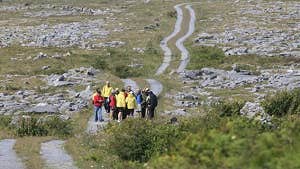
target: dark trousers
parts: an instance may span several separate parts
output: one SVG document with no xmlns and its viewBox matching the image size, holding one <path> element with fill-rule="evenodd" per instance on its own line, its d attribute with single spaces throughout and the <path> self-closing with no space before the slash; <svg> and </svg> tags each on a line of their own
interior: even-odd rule
<svg viewBox="0 0 300 169">
<path fill-rule="evenodd" d="M 106 111 L 106 113 L 110 113 L 110 108 L 109 104 L 108 97 L 104 97 L 105 101 L 104 103 L 104 107 Z"/>
<path fill-rule="evenodd" d="M 141 111 L 141 118 L 145 118 L 146 112 L 146 106 L 143 106 L 142 104 Z"/>
<path fill-rule="evenodd" d="M 128 110 L 128 114 L 129 116 L 133 116 L 134 114 L 134 109 L 126 109 Z"/>
<path fill-rule="evenodd" d="M 110 111 L 112 111 L 112 116 L 113 120 L 117 120 L 118 118 L 118 112 L 117 108 L 110 108 Z"/>
<path fill-rule="evenodd" d="M 153 119 L 154 117 L 155 107 L 148 107 L 148 117 L 149 119 Z"/>
</svg>

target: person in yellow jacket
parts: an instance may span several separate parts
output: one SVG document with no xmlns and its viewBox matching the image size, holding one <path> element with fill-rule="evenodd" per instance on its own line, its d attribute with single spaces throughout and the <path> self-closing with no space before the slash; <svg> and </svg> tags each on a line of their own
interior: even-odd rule
<svg viewBox="0 0 300 169">
<path fill-rule="evenodd" d="M 129 116 L 133 117 L 134 114 L 134 110 L 137 108 L 137 104 L 135 96 L 134 96 L 132 91 L 130 91 L 125 101 L 126 101 L 128 113 Z"/>
<path fill-rule="evenodd" d="M 118 122 L 122 122 L 121 121 L 123 118 L 125 114 L 126 104 L 125 89 L 122 89 L 121 92 L 119 92 L 116 96 L 116 103 L 117 101 L 116 105 L 118 112 Z"/>
<path fill-rule="evenodd" d="M 101 92 L 103 97 L 104 97 L 105 101 L 104 103 L 104 107 L 106 111 L 106 113 L 110 113 L 109 98 L 110 94 L 111 95 L 113 88 L 111 86 L 109 81 L 106 81 L 106 83 L 103 87 Z"/>
</svg>

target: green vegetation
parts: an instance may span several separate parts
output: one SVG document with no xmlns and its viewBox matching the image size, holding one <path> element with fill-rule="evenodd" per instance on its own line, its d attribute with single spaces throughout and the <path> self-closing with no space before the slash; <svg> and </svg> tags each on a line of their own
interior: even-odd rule
<svg viewBox="0 0 300 169">
<path fill-rule="evenodd" d="M 300 112 L 300 89 L 296 89 L 292 91 L 283 91 L 279 92 L 274 96 L 270 96 L 265 99 L 262 105 L 263 105 L 265 111 L 270 115 L 272 115 L 280 117 L 290 114 L 299 114 Z"/>
<path fill-rule="evenodd" d="M 236 64 L 240 69 L 245 70 L 251 71 L 253 74 L 257 74 L 257 69 L 264 69 L 278 67 L 285 65 L 285 66 L 290 65 L 294 63 L 300 63 L 300 59 L 291 57 L 287 58 L 283 57 L 266 57 L 254 55 L 232 56 L 225 56 L 223 51 L 220 49 L 215 47 L 197 46 L 193 46 L 189 48 L 191 60 L 187 68 L 191 70 L 200 69 L 206 67 L 211 67 L 223 69 L 227 70 L 231 70 L 233 64 Z"/>
<path fill-rule="evenodd" d="M 12 131 L 17 136 L 23 137 L 26 136 L 57 136 L 62 137 L 71 136 L 73 133 L 73 129 L 72 125 L 73 125 L 70 120 L 63 120 L 57 116 L 45 117 L 38 117 L 33 116 L 26 118 L 22 117 L 16 120 L 16 119 L 12 120 L 11 116 L 0 116 L 0 128 L 1 128 Z M 10 124 L 13 120 L 15 124 Z"/>
<path fill-rule="evenodd" d="M 216 112 L 219 112 L 221 117 L 228 116 L 238 116 L 240 113 L 240 111 L 243 107 L 245 103 L 241 101 L 221 101 L 212 106 L 215 108 Z"/>
<path fill-rule="evenodd" d="M 200 69 L 204 67 L 216 67 L 221 64 L 224 63 L 225 56 L 222 50 L 217 48 L 211 47 L 193 47 L 193 50 L 190 50 L 191 59 L 188 69 Z"/>
<path fill-rule="evenodd" d="M 107 151 L 110 151 L 114 154 L 119 156 L 122 160 L 126 160 L 142 162 L 147 162 L 150 158 L 156 154 L 160 154 L 164 152 L 169 149 L 174 142 L 181 138 L 178 132 L 176 126 L 169 125 L 165 125 L 160 123 L 148 121 L 130 119 L 123 123 L 119 126 L 112 126 L 107 129 L 106 132 L 109 136 L 108 137 L 108 144 Z"/>
<path fill-rule="evenodd" d="M 244 106 L 244 101 L 224 101 L 215 105 L 213 109 L 210 109 L 206 115 L 189 118 L 180 118 L 178 124 L 169 124 L 165 119 L 158 119 L 154 121 L 146 121 L 138 119 L 128 119 L 120 124 L 116 123 L 110 123 L 105 130 L 97 135 L 88 135 L 84 134 L 76 138 L 70 140 L 67 147 L 77 161 L 79 166 L 83 168 L 99 168 L 103 166 L 105 168 L 157 168 L 167 169 L 172 168 L 176 169 L 217 168 L 237 168 L 246 169 L 285 168 L 290 169 L 300 167 L 300 162 L 297 158 L 300 154 L 300 150 L 298 141 L 300 138 L 299 130 L 300 120 L 297 115 L 285 113 L 280 116 L 272 116 L 272 124 L 266 124 L 259 121 L 240 116 L 239 111 Z M 281 102 L 282 91 L 266 100 L 272 103 L 275 99 L 277 104 L 273 104 L 273 109 L 290 110 L 298 110 L 293 109 L 300 99 L 295 95 L 299 95 L 299 90 L 288 92 L 284 92 L 285 96 L 293 96 L 294 102 L 293 106 L 284 106 L 286 102 Z"/>
</svg>

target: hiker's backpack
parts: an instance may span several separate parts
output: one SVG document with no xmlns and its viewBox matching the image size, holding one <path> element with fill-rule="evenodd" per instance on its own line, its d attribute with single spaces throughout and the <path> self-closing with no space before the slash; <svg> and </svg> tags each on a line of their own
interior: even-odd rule
<svg viewBox="0 0 300 169">
<path fill-rule="evenodd" d="M 153 92 L 150 96 L 152 106 L 155 107 L 157 107 L 158 103 L 157 97 Z"/>
</svg>

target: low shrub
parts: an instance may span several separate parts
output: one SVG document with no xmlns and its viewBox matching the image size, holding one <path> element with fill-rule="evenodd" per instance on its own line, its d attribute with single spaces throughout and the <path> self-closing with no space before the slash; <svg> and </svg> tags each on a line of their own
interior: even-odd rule
<svg viewBox="0 0 300 169">
<path fill-rule="evenodd" d="M 146 162 L 153 156 L 156 154 L 160 154 L 169 150 L 169 149 L 181 136 L 178 130 L 177 126 L 161 124 L 142 120 L 128 119 L 119 126 L 112 126 L 106 131 L 109 135 L 108 142 L 108 147 L 111 152 L 119 156 L 121 159 L 126 160 L 142 162 Z"/>
<path fill-rule="evenodd" d="M 224 117 L 216 121 L 215 127 L 212 128 L 210 123 L 214 121 L 200 121 L 204 124 L 197 131 L 188 134 L 183 140 L 179 140 L 175 146 L 176 147 L 167 153 L 160 156 L 153 157 L 150 161 L 148 165 L 149 168 L 166 169 L 172 168 L 191 169 L 206 168 L 204 169 L 225 168 L 237 168 L 246 169 L 251 168 L 255 169 L 272 168 L 299 168 L 300 162 L 296 157 L 300 155 L 300 151 L 299 144 L 297 140 L 300 139 L 299 128 L 300 120 L 297 118 L 292 122 L 286 119 L 276 130 L 257 130 L 259 123 L 254 123 L 250 120 L 242 117 L 237 116 L 235 117 Z M 193 125 L 194 123 L 189 124 Z"/>
<path fill-rule="evenodd" d="M 288 114 L 296 114 L 300 113 L 300 89 L 294 89 L 296 90 L 288 91 L 281 91 L 277 93 L 273 96 L 268 96 L 262 103 L 262 105 L 266 113 L 267 113 L 270 115 L 272 115 L 280 117 L 284 116 Z"/>
<path fill-rule="evenodd" d="M 10 116 L 0 116 L 0 128 L 8 128 L 10 123 L 11 123 L 12 117 Z"/>
<path fill-rule="evenodd" d="M 21 136 L 58 136 L 63 137 L 72 135 L 73 130 L 72 129 L 72 125 L 70 120 L 63 120 L 56 116 L 52 116 L 54 117 L 49 117 L 45 120 L 42 120 L 42 118 L 35 117 L 25 118 L 21 118 L 16 127 L 14 128 L 16 135 Z"/>
<path fill-rule="evenodd" d="M 215 103 L 213 106 L 215 110 L 215 112 L 220 113 L 218 114 L 222 117 L 225 116 L 235 116 L 240 114 L 240 110 L 242 109 L 245 104 L 245 102 L 243 101 L 222 101 Z"/>
</svg>

